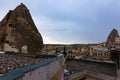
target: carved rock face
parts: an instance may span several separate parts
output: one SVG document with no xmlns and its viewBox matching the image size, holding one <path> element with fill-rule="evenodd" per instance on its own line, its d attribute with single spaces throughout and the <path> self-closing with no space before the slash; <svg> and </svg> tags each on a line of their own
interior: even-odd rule
<svg viewBox="0 0 120 80">
<path fill-rule="evenodd" d="M 118 31 L 115 29 L 113 29 L 110 33 L 107 39 L 106 44 L 107 47 L 112 47 L 113 46 L 115 42 L 115 38 L 119 36 Z"/>
<path fill-rule="evenodd" d="M 16 50 L 17 48 L 18 52 L 21 52 L 22 47 L 25 45 L 28 47 L 28 52 L 33 53 L 40 52 L 43 46 L 43 40 L 41 35 L 38 31 L 35 25 L 29 12 L 29 11 L 24 4 L 22 4 L 18 6 L 12 11 L 11 9 L 8 13 L 0 23 L 0 42 L 1 50 L 8 51 L 14 51 L 14 49 Z M 7 49 L 4 45 L 5 44 L 10 45 L 8 46 L 12 48 L 11 49 Z"/>
</svg>

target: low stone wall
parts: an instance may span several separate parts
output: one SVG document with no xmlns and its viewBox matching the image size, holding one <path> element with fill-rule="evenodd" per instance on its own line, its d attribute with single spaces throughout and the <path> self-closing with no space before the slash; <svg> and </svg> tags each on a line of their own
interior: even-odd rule
<svg viewBox="0 0 120 80">
<path fill-rule="evenodd" d="M 91 72 L 95 74 L 95 73 L 100 74 L 107 75 L 108 76 L 117 77 L 117 67 L 115 63 L 100 62 L 88 60 L 85 60 L 81 59 L 77 60 L 73 59 L 75 60 L 67 60 L 66 63 L 66 68 L 69 70 L 71 70 L 75 72 L 80 72 L 87 71 Z"/>
<path fill-rule="evenodd" d="M 30 71 L 27 73 L 25 73 L 24 77 L 23 75 L 23 80 L 64 80 L 64 74 L 63 76 L 64 72 L 64 60 L 62 57 L 50 63 L 39 68 L 32 71 Z"/>
<path fill-rule="evenodd" d="M 59 55 L 53 58 L 51 58 L 43 62 L 42 62 L 28 66 L 14 70 L 8 73 L 3 75 L 3 76 L 0 77 L 0 80 L 64 80 L 64 57 L 63 55 Z"/>
<path fill-rule="evenodd" d="M 116 80 L 116 77 L 106 76 L 108 75 L 96 74 L 90 72 L 84 71 L 83 72 L 75 73 L 71 75 L 67 76 L 66 75 L 64 80 L 81 80 L 85 78 L 87 80 Z"/>
</svg>

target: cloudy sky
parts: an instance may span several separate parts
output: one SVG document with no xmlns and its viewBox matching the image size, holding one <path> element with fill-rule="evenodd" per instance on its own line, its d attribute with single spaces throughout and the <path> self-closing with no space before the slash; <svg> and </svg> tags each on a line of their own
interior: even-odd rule
<svg viewBox="0 0 120 80">
<path fill-rule="evenodd" d="M 35 23 L 37 27 L 43 38 L 45 44 L 68 44 L 87 43 L 95 43 L 102 42 L 106 41 L 107 37 L 112 29 L 115 28 L 120 32 L 120 0 L 1 0 L 0 3 L 0 21 L 6 15 L 9 10 L 13 10 L 15 7 L 21 3 L 24 3 L 30 11 L 30 12 Z"/>
</svg>

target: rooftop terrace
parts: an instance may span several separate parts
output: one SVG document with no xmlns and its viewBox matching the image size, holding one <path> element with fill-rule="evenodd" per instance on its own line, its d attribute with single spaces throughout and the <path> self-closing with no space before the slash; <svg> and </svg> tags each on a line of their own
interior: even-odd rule
<svg viewBox="0 0 120 80">
<path fill-rule="evenodd" d="M 0 80 L 37 80 L 41 79 L 42 80 L 61 80 L 62 77 L 62 80 L 63 80 L 64 62 L 64 56 L 62 54 L 56 55 L 39 54 L 27 54 L 29 53 L 25 54 L 21 53 L 8 52 L 6 53 L 7 52 L 0 54 Z M 59 77 L 58 75 L 59 73 Z"/>
<path fill-rule="evenodd" d="M 48 59 L 46 56 L 46 58 L 44 57 L 40 57 L 40 55 L 26 54 L 0 54 L 0 72 L 1 76 L 3 74 L 5 74 L 12 71 L 12 70 L 20 68 L 34 64 L 44 61 Z"/>
</svg>

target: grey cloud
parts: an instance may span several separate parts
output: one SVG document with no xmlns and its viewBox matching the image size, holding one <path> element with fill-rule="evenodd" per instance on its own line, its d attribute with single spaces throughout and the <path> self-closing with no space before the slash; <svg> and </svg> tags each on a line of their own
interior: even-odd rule
<svg viewBox="0 0 120 80">
<path fill-rule="evenodd" d="M 0 10 L 7 12 L 9 8 L 10 9 L 14 9 L 18 4 L 22 2 L 26 4 L 30 10 L 32 16 L 39 18 L 35 22 L 40 32 L 42 32 L 43 35 L 51 37 L 51 38 L 62 42 L 66 41 L 70 42 L 79 43 L 86 42 L 91 43 L 105 41 L 110 31 L 114 28 L 118 29 L 120 32 L 120 1 L 118 0 L 38 0 L 34 1 L 22 0 L 21 1 L 17 0 L 11 3 L 5 3 L 10 1 L 9 0 L 2 0 L 0 4 Z M 45 16 L 46 19 L 45 20 L 43 16 Z M 7 5 L 9 6 L 6 6 Z M 4 11 L 5 10 L 7 11 Z"/>
</svg>

